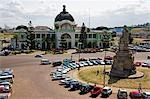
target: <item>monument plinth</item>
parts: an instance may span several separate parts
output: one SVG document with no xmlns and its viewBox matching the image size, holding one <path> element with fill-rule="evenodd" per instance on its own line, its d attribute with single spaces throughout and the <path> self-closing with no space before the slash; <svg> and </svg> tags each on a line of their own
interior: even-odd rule
<svg viewBox="0 0 150 99">
<path fill-rule="evenodd" d="M 131 75 L 136 73 L 135 69 L 136 69 L 134 65 L 134 58 L 130 52 L 128 48 L 129 40 L 129 31 L 125 25 L 124 28 L 123 33 L 120 39 L 119 46 L 119 48 L 115 56 L 114 57 L 114 61 L 110 72 L 110 76 L 113 76 L 121 78 L 126 78 Z"/>
</svg>

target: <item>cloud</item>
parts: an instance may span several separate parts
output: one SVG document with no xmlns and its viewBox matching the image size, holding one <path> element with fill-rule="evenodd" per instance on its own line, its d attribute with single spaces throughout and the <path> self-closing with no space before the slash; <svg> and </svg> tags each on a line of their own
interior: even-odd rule
<svg viewBox="0 0 150 99">
<path fill-rule="evenodd" d="M 90 20 L 91 27 L 95 27 L 103 25 L 110 26 L 115 26 L 127 24 L 137 24 L 147 22 L 150 20 L 150 8 L 149 3 L 150 5 L 150 0 L 99 0 L 60 0 L 36 0 L 36 2 L 33 0 L 0 0 L 0 2 L 4 2 L 0 4 L 0 26 L 3 26 L 3 24 L 6 24 L 10 26 L 15 26 L 20 25 L 22 24 L 27 25 L 28 21 L 32 21 L 33 25 L 42 25 L 53 26 L 54 22 L 54 19 L 58 13 L 59 14 L 62 10 L 62 4 L 66 4 L 67 8 L 66 8 L 69 13 L 74 17 L 76 24 L 77 24 L 81 26 L 83 21 L 88 27 L 89 21 L 89 10 L 90 12 Z"/>
</svg>

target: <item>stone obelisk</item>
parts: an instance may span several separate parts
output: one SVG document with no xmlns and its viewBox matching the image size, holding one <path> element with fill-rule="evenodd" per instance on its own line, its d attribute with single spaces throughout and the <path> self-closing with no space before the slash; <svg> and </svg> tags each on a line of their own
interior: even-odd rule
<svg viewBox="0 0 150 99">
<path fill-rule="evenodd" d="M 136 73 L 135 69 L 136 69 L 134 66 L 134 58 L 130 52 L 128 48 L 129 40 L 129 29 L 128 31 L 127 26 L 124 26 L 123 33 L 120 39 L 119 46 L 119 48 L 115 56 L 114 57 L 114 61 L 110 72 L 110 76 L 122 78 L 127 78 L 128 76 Z"/>
</svg>

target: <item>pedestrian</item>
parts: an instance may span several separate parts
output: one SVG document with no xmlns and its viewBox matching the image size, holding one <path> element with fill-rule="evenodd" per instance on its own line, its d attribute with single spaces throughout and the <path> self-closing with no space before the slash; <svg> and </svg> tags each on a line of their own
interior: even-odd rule
<svg viewBox="0 0 150 99">
<path fill-rule="evenodd" d="M 80 65 L 78 68 L 78 72 L 80 69 Z"/>
<path fill-rule="evenodd" d="M 97 70 L 96 75 L 97 77 L 99 74 L 99 70 Z"/>
</svg>

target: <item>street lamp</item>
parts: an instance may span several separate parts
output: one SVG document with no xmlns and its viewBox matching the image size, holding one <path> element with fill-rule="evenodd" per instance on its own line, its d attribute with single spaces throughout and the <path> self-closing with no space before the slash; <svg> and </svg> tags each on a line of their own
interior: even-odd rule
<svg viewBox="0 0 150 99">
<path fill-rule="evenodd" d="M 80 41 L 78 44 L 79 53 L 79 57 L 78 62 L 80 60 L 80 56 L 81 48 L 82 43 Z"/>
<path fill-rule="evenodd" d="M 73 57 L 72 53 L 71 52 L 71 62 Z"/>
<path fill-rule="evenodd" d="M 104 64 L 103 77 L 103 87 L 105 87 L 105 77 L 106 79 L 105 75 L 106 69 L 106 65 Z M 104 49 L 104 60 L 106 56 L 106 49 Z M 105 63 L 105 60 L 104 61 Z"/>
</svg>

